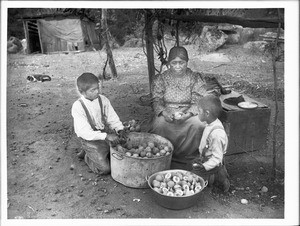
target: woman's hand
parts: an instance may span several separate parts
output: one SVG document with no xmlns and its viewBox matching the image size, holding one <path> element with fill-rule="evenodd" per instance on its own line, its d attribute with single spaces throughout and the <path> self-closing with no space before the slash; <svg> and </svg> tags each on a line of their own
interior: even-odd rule
<svg viewBox="0 0 300 226">
<path fill-rule="evenodd" d="M 163 111 L 162 114 L 166 121 L 170 123 L 173 122 L 173 115 L 167 111 Z"/>
<path fill-rule="evenodd" d="M 181 117 L 174 117 L 174 119 L 175 123 L 179 123 L 178 124 L 182 123 L 187 120 L 193 116 L 192 113 L 184 113 L 179 116 Z"/>
</svg>

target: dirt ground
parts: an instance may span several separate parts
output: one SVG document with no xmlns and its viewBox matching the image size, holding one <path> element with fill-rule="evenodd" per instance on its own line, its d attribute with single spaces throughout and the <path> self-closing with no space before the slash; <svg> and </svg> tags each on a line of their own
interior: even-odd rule
<svg viewBox="0 0 300 226">
<path fill-rule="evenodd" d="M 198 204 L 188 209 L 178 211 L 166 209 L 155 203 L 150 189 L 135 189 L 127 187 L 115 181 L 109 176 L 98 176 L 92 173 L 84 162 L 79 160 L 76 155 L 79 150 L 79 144 L 73 131 L 71 112 L 72 103 L 78 98 L 74 80 L 83 72 L 101 73 L 106 59 L 105 51 L 63 54 L 8 55 L 7 70 L 7 219 L 14 219 L 175 219 L 283 219 L 285 215 L 284 176 L 284 100 L 279 100 L 279 117 L 277 143 L 280 147 L 277 156 L 277 180 L 271 180 L 272 158 L 271 141 L 268 148 L 227 158 L 227 168 L 230 175 L 231 188 L 229 194 L 214 192 L 209 188 L 204 189 Z M 147 95 L 149 91 L 149 81 L 147 73 L 147 62 L 142 48 L 121 48 L 113 51 L 119 78 L 103 82 L 103 94 L 108 97 L 122 121 L 134 119 L 142 124 L 142 130 L 146 131 L 146 122 L 152 114 L 151 107 L 147 105 Z M 193 46 L 187 46 L 190 56 L 189 68 L 209 73 L 222 74 L 220 82 L 231 85 L 237 81 L 248 81 L 256 87 L 259 85 L 272 86 L 273 79 L 271 58 L 265 55 L 250 53 L 238 46 L 229 46 L 216 52 L 220 56 L 227 56 L 229 61 L 224 63 L 215 56 L 214 60 L 204 62 Z M 247 90 L 246 94 L 269 106 L 272 111 L 271 126 L 274 114 L 274 102 L 271 97 L 262 93 L 255 93 L 252 88 L 252 93 Z M 45 82 L 28 82 L 26 77 L 33 74 L 49 74 L 53 80 Z M 277 62 L 277 69 L 281 90 L 284 83 L 284 62 Z M 240 199 L 247 199 L 249 204 L 242 204 Z M 268 188 L 268 192 L 260 192 L 263 186 Z M 235 90 L 241 92 L 249 89 L 243 88 Z"/>
</svg>

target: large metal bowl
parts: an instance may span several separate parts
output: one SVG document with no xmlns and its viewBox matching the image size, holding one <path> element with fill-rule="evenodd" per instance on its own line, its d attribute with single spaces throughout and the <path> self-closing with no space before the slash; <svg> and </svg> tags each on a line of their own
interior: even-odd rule
<svg viewBox="0 0 300 226">
<path fill-rule="evenodd" d="M 183 170 L 178 169 L 175 169 L 171 170 L 167 170 L 158 172 L 151 175 L 148 179 L 148 184 L 151 189 L 154 199 L 156 203 L 163 207 L 170 209 L 176 210 L 185 209 L 193 206 L 198 202 L 201 195 L 202 190 L 207 186 L 208 182 L 206 181 L 201 177 L 191 172 Z M 179 172 L 183 174 L 189 173 L 196 177 L 200 180 L 200 182 L 202 189 L 198 192 L 192 195 L 186 196 L 169 196 L 159 193 L 155 191 L 152 185 L 153 180 L 155 179 L 158 174 L 175 173 L 175 172 Z"/>
</svg>

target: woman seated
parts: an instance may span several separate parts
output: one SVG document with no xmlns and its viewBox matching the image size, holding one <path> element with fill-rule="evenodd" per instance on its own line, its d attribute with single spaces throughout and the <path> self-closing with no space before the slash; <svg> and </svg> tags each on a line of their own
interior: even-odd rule
<svg viewBox="0 0 300 226">
<path fill-rule="evenodd" d="M 171 164 L 171 168 L 191 170 L 190 163 L 196 157 L 198 153 L 199 144 L 201 139 L 205 124 L 199 120 L 197 116 L 198 112 L 196 103 L 198 98 L 200 98 L 207 94 L 205 82 L 202 79 L 200 74 L 192 71 L 191 69 L 187 67 L 189 58 L 187 51 L 184 47 L 173 47 L 169 53 L 168 61 L 169 69 L 156 77 L 152 85 L 153 107 L 155 115 L 150 132 L 166 138 L 173 144 L 174 150 Z"/>
</svg>

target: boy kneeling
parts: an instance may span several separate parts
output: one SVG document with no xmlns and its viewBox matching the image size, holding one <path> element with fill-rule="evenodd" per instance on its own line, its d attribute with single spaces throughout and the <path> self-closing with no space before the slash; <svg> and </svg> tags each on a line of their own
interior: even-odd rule
<svg viewBox="0 0 300 226">
<path fill-rule="evenodd" d="M 75 101 L 72 107 L 72 114 L 74 122 L 74 128 L 75 132 L 81 141 L 82 149 L 78 156 L 78 157 L 83 158 L 89 167 L 94 173 L 103 174 L 110 174 L 109 149 L 109 142 L 116 144 L 120 142 L 120 138 L 124 138 L 125 134 L 123 125 L 108 99 L 103 95 L 99 94 L 99 80 L 93 73 L 84 73 L 77 78 L 77 88 L 81 95 L 79 99 Z M 112 129 L 112 133 L 108 131 Z"/>
<path fill-rule="evenodd" d="M 228 138 L 225 131 L 221 121 L 218 118 L 222 111 L 222 107 L 221 102 L 219 98 L 213 95 L 207 95 L 200 99 L 198 103 L 199 117 L 200 121 L 207 123 L 202 136 L 199 147 L 200 157 L 193 161 L 193 172 L 207 180 L 209 185 L 214 185 L 220 188 L 225 192 L 229 191 L 230 184 L 228 178 L 228 174 L 224 164 L 224 155 L 226 151 L 228 144 Z"/>
</svg>

